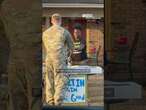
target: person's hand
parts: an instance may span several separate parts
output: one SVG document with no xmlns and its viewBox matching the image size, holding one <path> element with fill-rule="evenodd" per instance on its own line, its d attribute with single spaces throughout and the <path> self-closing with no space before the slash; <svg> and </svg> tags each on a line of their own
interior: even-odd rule
<svg viewBox="0 0 146 110">
<path fill-rule="evenodd" d="M 68 60 L 68 63 L 69 67 L 72 63 L 71 57 L 72 56 L 68 57 L 67 62 Z"/>
<path fill-rule="evenodd" d="M 85 45 L 83 44 L 81 44 L 80 49 L 80 50 L 84 49 Z"/>
</svg>

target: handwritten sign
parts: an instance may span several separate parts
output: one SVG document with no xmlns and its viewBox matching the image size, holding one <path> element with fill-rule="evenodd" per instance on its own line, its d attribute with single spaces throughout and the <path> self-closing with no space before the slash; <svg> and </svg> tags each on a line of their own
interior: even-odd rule
<svg viewBox="0 0 146 110">
<path fill-rule="evenodd" d="M 86 75 L 80 75 L 76 76 L 71 76 L 69 79 L 69 81 L 67 87 L 65 96 L 64 103 L 85 103 L 86 101 Z"/>
</svg>

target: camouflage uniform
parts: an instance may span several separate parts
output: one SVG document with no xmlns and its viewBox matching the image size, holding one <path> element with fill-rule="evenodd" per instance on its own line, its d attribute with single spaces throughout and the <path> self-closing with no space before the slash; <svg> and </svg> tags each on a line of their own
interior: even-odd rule
<svg viewBox="0 0 146 110">
<path fill-rule="evenodd" d="M 56 105 L 61 105 L 62 103 L 66 82 L 67 84 L 68 77 L 66 76 L 62 73 L 58 73 L 57 70 L 58 69 L 60 69 L 66 67 L 67 63 L 67 48 L 70 49 L 74 48 L 73 47 L 73 44 L 71 34 L 66 30 L 58 25 L 54 25 L 51 27 L 43 33 L 43 38 L 44 46 L 46 49 L 46 72 L 45 83 L 46 81 L 45 87 L 46 103 L 50 104 L 51 105 L 55 104 Z"/>
<path fill-rule="evenodd" d="M 8 81 L 9 91 L 8 89 L 9 96 L 8 109 L 11 110 L 41 110 L 41 73 L 41 65 L 38 63 L 42 61 L 37 60 L 37 55 L 39 51 L 38 48 L 41 48 L 41 1 L 34 1 L 26 0 L 25 2 L 17 0 L 4 0 L 4 1 L 1 6 L 1 17 L 4 24 L 7 37 L 9 39 L 10 45 L 10 54 L 8 66 Z"/>
</svg>

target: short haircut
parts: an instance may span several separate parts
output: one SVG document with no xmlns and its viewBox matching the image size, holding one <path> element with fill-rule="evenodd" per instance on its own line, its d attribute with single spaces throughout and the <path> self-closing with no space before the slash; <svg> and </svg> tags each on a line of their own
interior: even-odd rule
<svg viewBox="0 0 146 110">
<path fill-rule="evenodd" d="M 82 30 L 82 28 L 81 24 L 77 23 L 76 23 L 73 28 L 75 29 Z"/>
<path fill-rule="evenodd" d="M 58 20 L 59 20 L 61 19 L 61 15 L 58 13 L 56 13 L 52 15 L 51 19 Z"/>
</svg>

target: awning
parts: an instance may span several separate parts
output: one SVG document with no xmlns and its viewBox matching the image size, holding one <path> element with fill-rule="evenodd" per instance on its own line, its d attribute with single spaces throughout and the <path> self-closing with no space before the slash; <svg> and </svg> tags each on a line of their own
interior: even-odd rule
<svg viewBox="0 0 146 110">
<path fill-rule="evenodd" d="M 104 8 L 104 4 L 83 4 L 73 3 L 67 4 L 69 3 L 60 3 L 62 4 L 56 3 L 44 3 L 42 4 L 43 8 Z"/>
<path fill-rule="evenodd" d="M 103 8 L 104 6 L 104 0 L 42 0 L 43 9 L 44 8 Z"/>
</svg>

